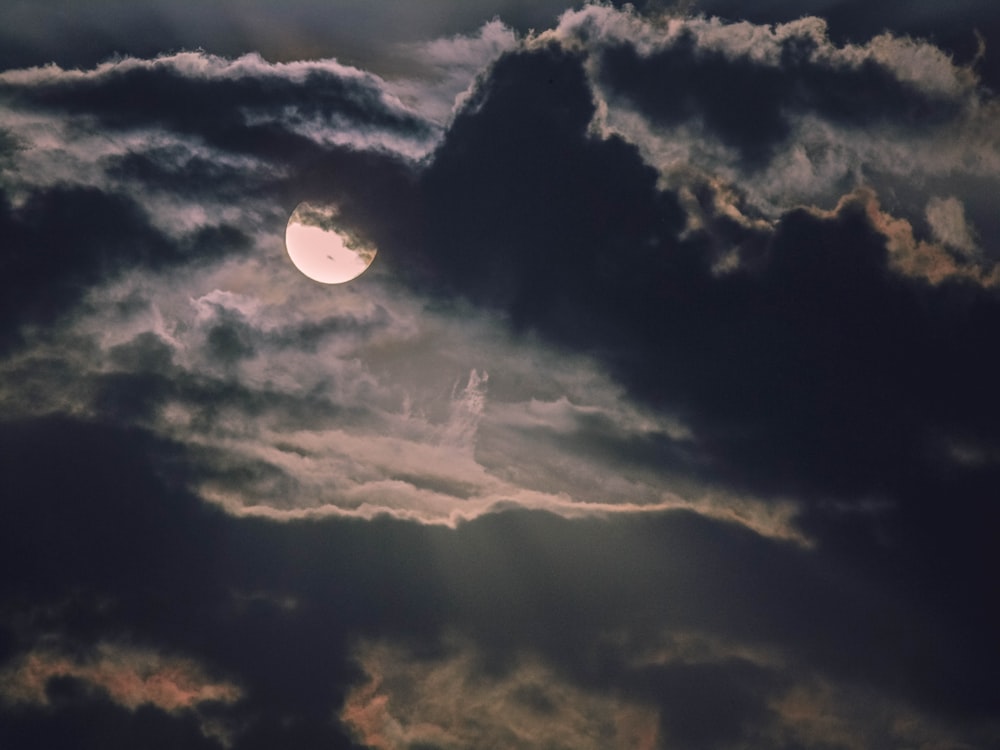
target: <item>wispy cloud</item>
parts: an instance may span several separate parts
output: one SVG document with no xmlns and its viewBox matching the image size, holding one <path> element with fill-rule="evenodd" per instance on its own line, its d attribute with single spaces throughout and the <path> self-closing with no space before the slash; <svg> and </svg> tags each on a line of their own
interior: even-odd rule
<svg viewBox="0 0 1000 750">
<path fill-rule="evenodd" d="M 529 748 L 560 746 L 580 748 L 633 748 L 649 750 L 660 746 L 657 711 L 638 700 L 587 691 L 564 681 L 543 664 L 526 657 L 491 674 L 473 647 L 453 646 L 446 658 L 422 658 L 390 643 L 364 643 L 355 655 L 367 679 L 349 694 L 339 716 L 362 745 L 380 750 L 399 750 L 423 743 L 438 747 L 455 748 L 501 744 Z"/>
<path fill-rule="evenodd" d="M 53 678 L 69 677 L 80 680 L 106 693 L 111 700 L 131 710 L 149 704 L 168 712 L 193 709 L 203 702 L 233 703 L 241 697 L 241 690 L 232 682 L 212 680 L 198 664 L 190 659 L 165 657 L 158 652 L 104 643 L 97 646 L 88 658 L 79 658 L 46 651 L 33 652 L 6 669 L 2 694 L 7 701 L 49 704 L 47 685 Z"/>
</svg>

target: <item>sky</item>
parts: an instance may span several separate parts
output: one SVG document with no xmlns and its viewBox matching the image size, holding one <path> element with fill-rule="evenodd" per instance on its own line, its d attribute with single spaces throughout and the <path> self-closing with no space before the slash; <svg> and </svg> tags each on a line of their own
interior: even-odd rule
<svg viewBox="0 0 1000 750">
<path fill-rule="evenodd" d="M 0 748 L 39 748 L 740 750 L 1000 749 L 1000 616 L 996 610 L 1000 467 L 1000 6 L 991 1 L 798 0 L 613 3 L 503 2 L 51 0 L 0 5 Z M 346 284 L 319 284 L 297 271 L 283 245 L 288 218 L 302 201 L 323 209 L 346 245 L 376 252 L 370 268 Z"/>
</svg>

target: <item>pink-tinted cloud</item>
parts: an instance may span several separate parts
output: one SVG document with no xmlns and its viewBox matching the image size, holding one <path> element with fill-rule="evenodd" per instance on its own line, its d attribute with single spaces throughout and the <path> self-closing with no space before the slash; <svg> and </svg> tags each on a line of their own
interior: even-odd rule
<svg viewBox="0 0 1000 750">
<path fill-rule="evenodd" d="M 527 656 L 499 675 L 482 672 L 475 647 L 458 643 L 444 660 L 422 659 L 391 643 L 371 642 L 359 646 L 356 656 L 368 679 L 350 692 L 339 717 L 360 744 L 375 750 L 402 750 L 420 742 L 445 748 L 494 747 L 543 748 L 570 747 L 582 750 L 652 750 L 660 746 L 657 711 L 639 702 L 610 694 L 589 692 L 561 679 L 550 668 Z"/>
<path fill-rule="evenodd" d="M 73 678 L 104 694 L 112 701 L 130 710 L 146 705 L 151 705 L 170 713 L 191 710 L 206 702 L 235 703 L 242 695 L 240 688 L 232 682 L 211 677 L 201 665 L 191 659 L 167 656 L 155 651 L 105 643 L 99 645 L 87 658 L 73 657 L 47 650 L 32 651 L 4 670 L 0 695 L 8 703 L 48 704 L 47 684 L 54 678 L 67 677 Z"/>
</svg>

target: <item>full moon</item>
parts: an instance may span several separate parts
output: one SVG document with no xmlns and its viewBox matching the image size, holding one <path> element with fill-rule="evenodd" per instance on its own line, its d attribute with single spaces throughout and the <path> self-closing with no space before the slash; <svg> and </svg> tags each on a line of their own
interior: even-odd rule
<svg viewBox="0 0 1000 750">
<path fill-rule="evenodd" d="M 336 230 L 336 220 L 338 213 L 335 207 L 302 201 L 291 214 L 286 227 L 285 243 L 288 254 L 296 268 L 309 278 L 325 284 L 339 284 L 355 279 L 369 267 L 376 254 L 376 249 L 360 246 Z"/>
</svg>

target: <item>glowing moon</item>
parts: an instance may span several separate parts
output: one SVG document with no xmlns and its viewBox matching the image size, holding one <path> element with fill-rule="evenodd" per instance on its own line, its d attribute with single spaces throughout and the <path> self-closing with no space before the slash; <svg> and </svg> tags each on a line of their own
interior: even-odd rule
<svg viewBox="0 0 1000 750">
<path fill-rule="evenodd" d="M 335 207 L 305 202 L 301 202 L 291 214 L 286 227 L 285 244 L 289 257 L 298 270 L 311 279 L 326 284 L 344 283 L 357 277 L 367 269 L 376 255 L 376 249 L 361 246 L 337 231 L 336 225 L 337 211 Z"/>
</svg>

